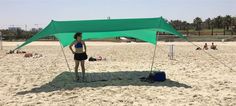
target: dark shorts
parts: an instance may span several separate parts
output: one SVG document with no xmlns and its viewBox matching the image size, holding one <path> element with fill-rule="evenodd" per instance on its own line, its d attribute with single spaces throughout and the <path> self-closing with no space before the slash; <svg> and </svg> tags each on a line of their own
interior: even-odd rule
<svg viewBox="0 0 236 106">
<path fill-rule="evenodd" d="M 83 61 L 81 60 L 86 60 L 87 59 L 87 55 L 84 51 L 84 53 L 75 53 L 74 56 L 74 60 Z"/>
</svg>

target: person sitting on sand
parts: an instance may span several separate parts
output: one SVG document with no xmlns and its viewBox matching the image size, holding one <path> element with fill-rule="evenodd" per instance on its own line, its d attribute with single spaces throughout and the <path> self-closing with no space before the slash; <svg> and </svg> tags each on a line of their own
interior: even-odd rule
<svg viewBox="0 0 236 106">
<path fill-rule="evenodd" d="M 84 41 L 82 39 L 82 34 L 81 32 L 77 32 L 74 36 L 75 41 L 71 43 L 69 47 L 71 51 L 74 55 L 75 65 L 75 77 L 77 81 L 79 80 L 78 71 L 79 62 L 81 64 L 82 74 L 82 79 L 84 82 L 85 78 L 85 61 L 87 58 L 86 49 L 86 45 Z M 74 45 L 75 51 L 72 49 L 73 44 Z"/>
<path fill-rule="evenodd" d="M 203 50 L 208 50 L 208 46 L 206 42 L 203 48 Z"/>
<path fill-rule="evenodd" d="M 217 50 L 216 45 L 214 45 L 213 41 L 212 44 L 210 48 L 214 50 Z"/>
</svg>

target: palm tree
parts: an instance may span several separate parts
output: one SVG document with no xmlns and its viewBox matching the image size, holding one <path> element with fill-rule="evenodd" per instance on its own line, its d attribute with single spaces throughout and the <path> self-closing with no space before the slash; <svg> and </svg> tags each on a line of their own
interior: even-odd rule
<svg viewBox="0 0 236 106">
<path fill-rule="evenodd" d="M 189 32 L 189 27 L 187 26 L 189 26 L 187 22 L 185 21 L 183 21 L 181 27 L 182 25 L 183 30 L 185 30 L 188 36 Z"/>
<path fill-rule="evenodd" d="M 187 23 L 186 25 L 187 35 L 189 35 L 190 23 Z"/>
<path fill-rule="evenodd" d="M 232 27 L 231 34 L 232 36 L 235 31 L 236 33 L 236 17 L 233 17 L 232 20 Z"/>
<path fill-rule="evenodd" d="M 174 28 L 178 30 L 182 30 L 182 25 L 181 27 L 182 22 L 179 20 L 171 20 L 171 22 L 170 22 Z"/>
<path fill-rule="evenodd" d="M 227 29 L 228 31 L 230 26 L 231 26 L 232 20 L 232 19 L 230 15 L 225 15 L 227 16 L 223 17 L 223 27 L 224 31 L 223 29 L 224 36 Z"/>
<path fill-rule="evenodd" d="M 200 36 L 200 30 L 202 29 L 201 25 L 202 23 L 202 19 L 200 17 L 196 17 L 193 21 L 193 22 L 195 26 L 195 30 L 198 31 L 198 35 Z"/>
<path fill-rule="evenodd" d="M 211 18 L 207 18 L 205 21 L 206 24 L 208 29 L 212 28 L 211 27 Z"/>
<path fill-rule="evenodd" d="M 223 28 L 223 17 L 219 16 L 217 16 L 214 20 L 214 22 L 217 28 Z"/>
<path fill-rule="evenodd" d="M 214 33 L 214 20 L 211 20 L 210 23 L 211 31 L 211 35 L 215 34 Z"/>
<path fill-rule="evenodd" d="M 229 26 L 230 28 L 232 24 L 232 17 L 230 15 L 226 15 L 224 18 L 224 25 L 225 25 L 227 30 L 229 30 Z"/>
</svg>

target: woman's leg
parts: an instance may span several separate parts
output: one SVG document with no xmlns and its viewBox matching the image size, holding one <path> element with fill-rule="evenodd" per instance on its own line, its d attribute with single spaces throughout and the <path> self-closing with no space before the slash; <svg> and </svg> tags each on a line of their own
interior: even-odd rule
<svg viewBox="0 0 236 106">
<path fill-rule="evenodd" d="M 84 81 L 85 77 L 85 70 L 84 61 L 85 60 L 81 61 L 81 65 L 82 73 L 82 78 Z"/>
<path fill-rule="evenodd" d="M 74 68 L 75 72 L 75 79 L 78 80 L 79 79 L 78 70 L 79 65 L 79 61 L 75 60 L 75 70 Z"/>
</svg>

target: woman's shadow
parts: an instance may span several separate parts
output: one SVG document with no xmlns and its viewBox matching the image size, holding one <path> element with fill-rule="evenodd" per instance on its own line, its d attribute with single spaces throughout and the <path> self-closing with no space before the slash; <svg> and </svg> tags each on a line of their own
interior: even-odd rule
<svg viewBox="0 0 236 106">
<path fill-rule="evenodd" d="M 92 87 L 97 88 L 95 87 L 114 86 L 126 86 L 130 85 L 137 86 L 161 86 L 174 87 L 178 87 L 191 88 L 191 86 L 175 81 L 168 79 L 166 81 L 162 82 L 158 82 L 152 83 L 144 82 L 140 81 L 140 78 L 145 77 L 147 77 L 149 73 L 148 71 L 122 71 L 120 72 L 111 72 L 91 73 L 86 73 L 86 82 L 75 82 L 74 79 L 74 73 L 72 72 L 63 72 L 57 76 L 51 81 L 39 87 L 32 88 L 31 90 L 27 91 L 22 91 L 17 93 L 17 95 L 23 95 L 28 93 L 32 93 L 49 92 L 61 90 L 72 90 L 73 88 Z"/>
</svg>

